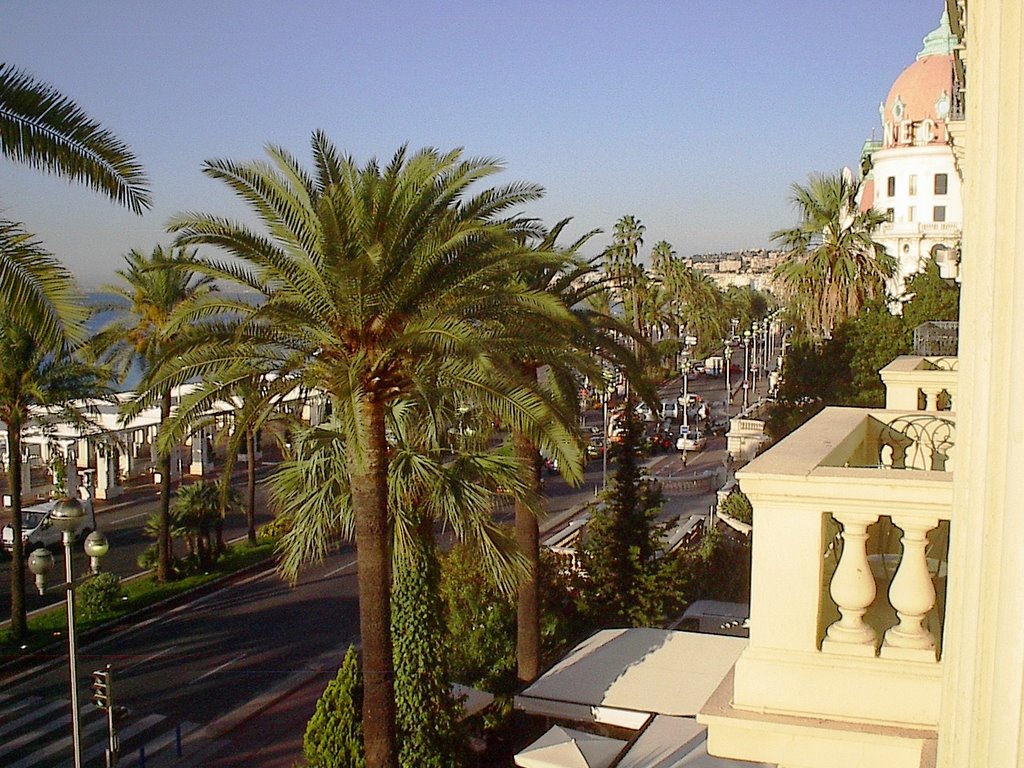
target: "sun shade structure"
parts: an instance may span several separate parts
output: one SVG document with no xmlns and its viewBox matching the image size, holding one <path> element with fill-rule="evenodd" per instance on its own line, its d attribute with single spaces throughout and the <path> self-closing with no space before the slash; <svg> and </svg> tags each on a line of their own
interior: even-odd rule
<svg viewBox="0 0 1024 768">
<path fill-rule="evenodd" d="M 515 707 L 527 713 L 583 722 L 597 722 L 638 730 L 654 714 L 693 717 L 706 702 L 747 645 L 747 639 L 650 628 L 601 630 L 583 642 L 515 699 Z"/>
<path fill-rule="evenodd" d="M 592 734 L 559 726 L 554 726 L 536 741 L 514 757 L 514 763 L 521 768 L 609 768 L 625 745 L 625 741 Z"/>
</svg>

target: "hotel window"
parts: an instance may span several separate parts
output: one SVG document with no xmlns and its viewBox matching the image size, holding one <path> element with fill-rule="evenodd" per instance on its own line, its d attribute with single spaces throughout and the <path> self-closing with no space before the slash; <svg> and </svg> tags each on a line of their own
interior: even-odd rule
<svg viewBox="0 0 1024 768">
<path fill-rule="evenodd" d="M 895 196 L 896 192 L 896 181 L 895 177 L 891 176 L 887 180 L 887 193 L 889 197 Z"/>
<path fill-rule="evenodd" d="M 933 211 L 933 221 L 937 223 L 946 222 L 946 206 L 934 206 Z"/>
<path fill-rule="evenodd" d="M 934 181 L 934 195 L 946 195 L 948 187 L 948 179 L 947 174 L 942 173 L 940 174 L 935 174 Z"/>
<path fill-rule="evenodd" d="M 888 208 L 886 211 L 886 221 L 890 222 L 894 222 L 894 208 Z"/>
<path fill-rule="evenodd" d="M 911 174 L 908 179 L 908 194 L 912 196 L 917 195 L 917 179 L 915 174 Z"/>
<path fill-rule="evenodd" d="M 909 206 L 907 212 L 907 222 L 912 224 L 915 220 L 915 206 Z"/>
</svg>

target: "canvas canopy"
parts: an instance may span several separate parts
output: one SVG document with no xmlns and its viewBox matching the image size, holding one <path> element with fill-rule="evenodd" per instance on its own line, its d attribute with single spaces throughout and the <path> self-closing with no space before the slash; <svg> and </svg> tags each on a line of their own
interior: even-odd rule
<svg viewBox="0 0 1024 768">
<path fill-rule="evenodd" d="M 625 745 L 625 741 L 597 735 L 558 726 L 554 726 L 536 741 L 515 756 L 514 763 L 521 768 L 608 768 Z"/>
</svg>

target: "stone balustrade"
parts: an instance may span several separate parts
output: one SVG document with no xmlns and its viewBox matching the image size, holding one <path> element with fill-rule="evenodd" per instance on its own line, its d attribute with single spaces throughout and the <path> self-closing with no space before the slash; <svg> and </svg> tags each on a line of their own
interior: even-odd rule
<svg viewBox="0 0 1024 768">
<path fill-rule="evenodd" d="M 955 423 L 950 419 L 929 414 L 830 407 L 737 473 L 738 481 L 754 506 L 757 529 L 753 539 L 751 624 L 750 643 L 734 670 L 733 708 L 752 712 L 827 718 L 854 723 L 886 723 L 909 728 L 931 728 L 937 723 L 941 677 L 941 629 L 944 621 L 947 542 L 952 519 L 952 462 Z"/>
<path fill-rule="evenodd" d="M 886 388 L 886 408 L 934 412 L 955 410 L 957 393 L 957 357 L 925 356 L 900 356 L 879 371 Z"/>
</svg>

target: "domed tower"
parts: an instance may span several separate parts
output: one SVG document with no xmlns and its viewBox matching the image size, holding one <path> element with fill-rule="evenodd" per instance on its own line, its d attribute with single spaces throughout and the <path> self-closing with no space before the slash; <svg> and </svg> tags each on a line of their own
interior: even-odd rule
<svg viewBox="0 0 1024 768">
<path fill-rule="evenodd" d="M 876 238 L 898 262 L 900 270 L 890 286 L 895 296 L 903 295 L 906 278 L 922 270 L 930 258 L 936 259 L 943 277 L 959 279 L 958 250 L 962 220 L 960 183 L 948 137 L 947 126 L 953 104 L 953 49 L 959 43 L 949 26 L 947 14 L 943 11 L 939 26 L 924 38 L 924 46 L 914 62 L 899 75 L 879 109 L 882 126 L 882 140 L 866 143 L 863 154 L 871 160 L 862 164 L 866 174 L 861 202 L 862 208 L 873 207 L 889 215 L 889 222 L 882 226 Z"/>
</svg>

